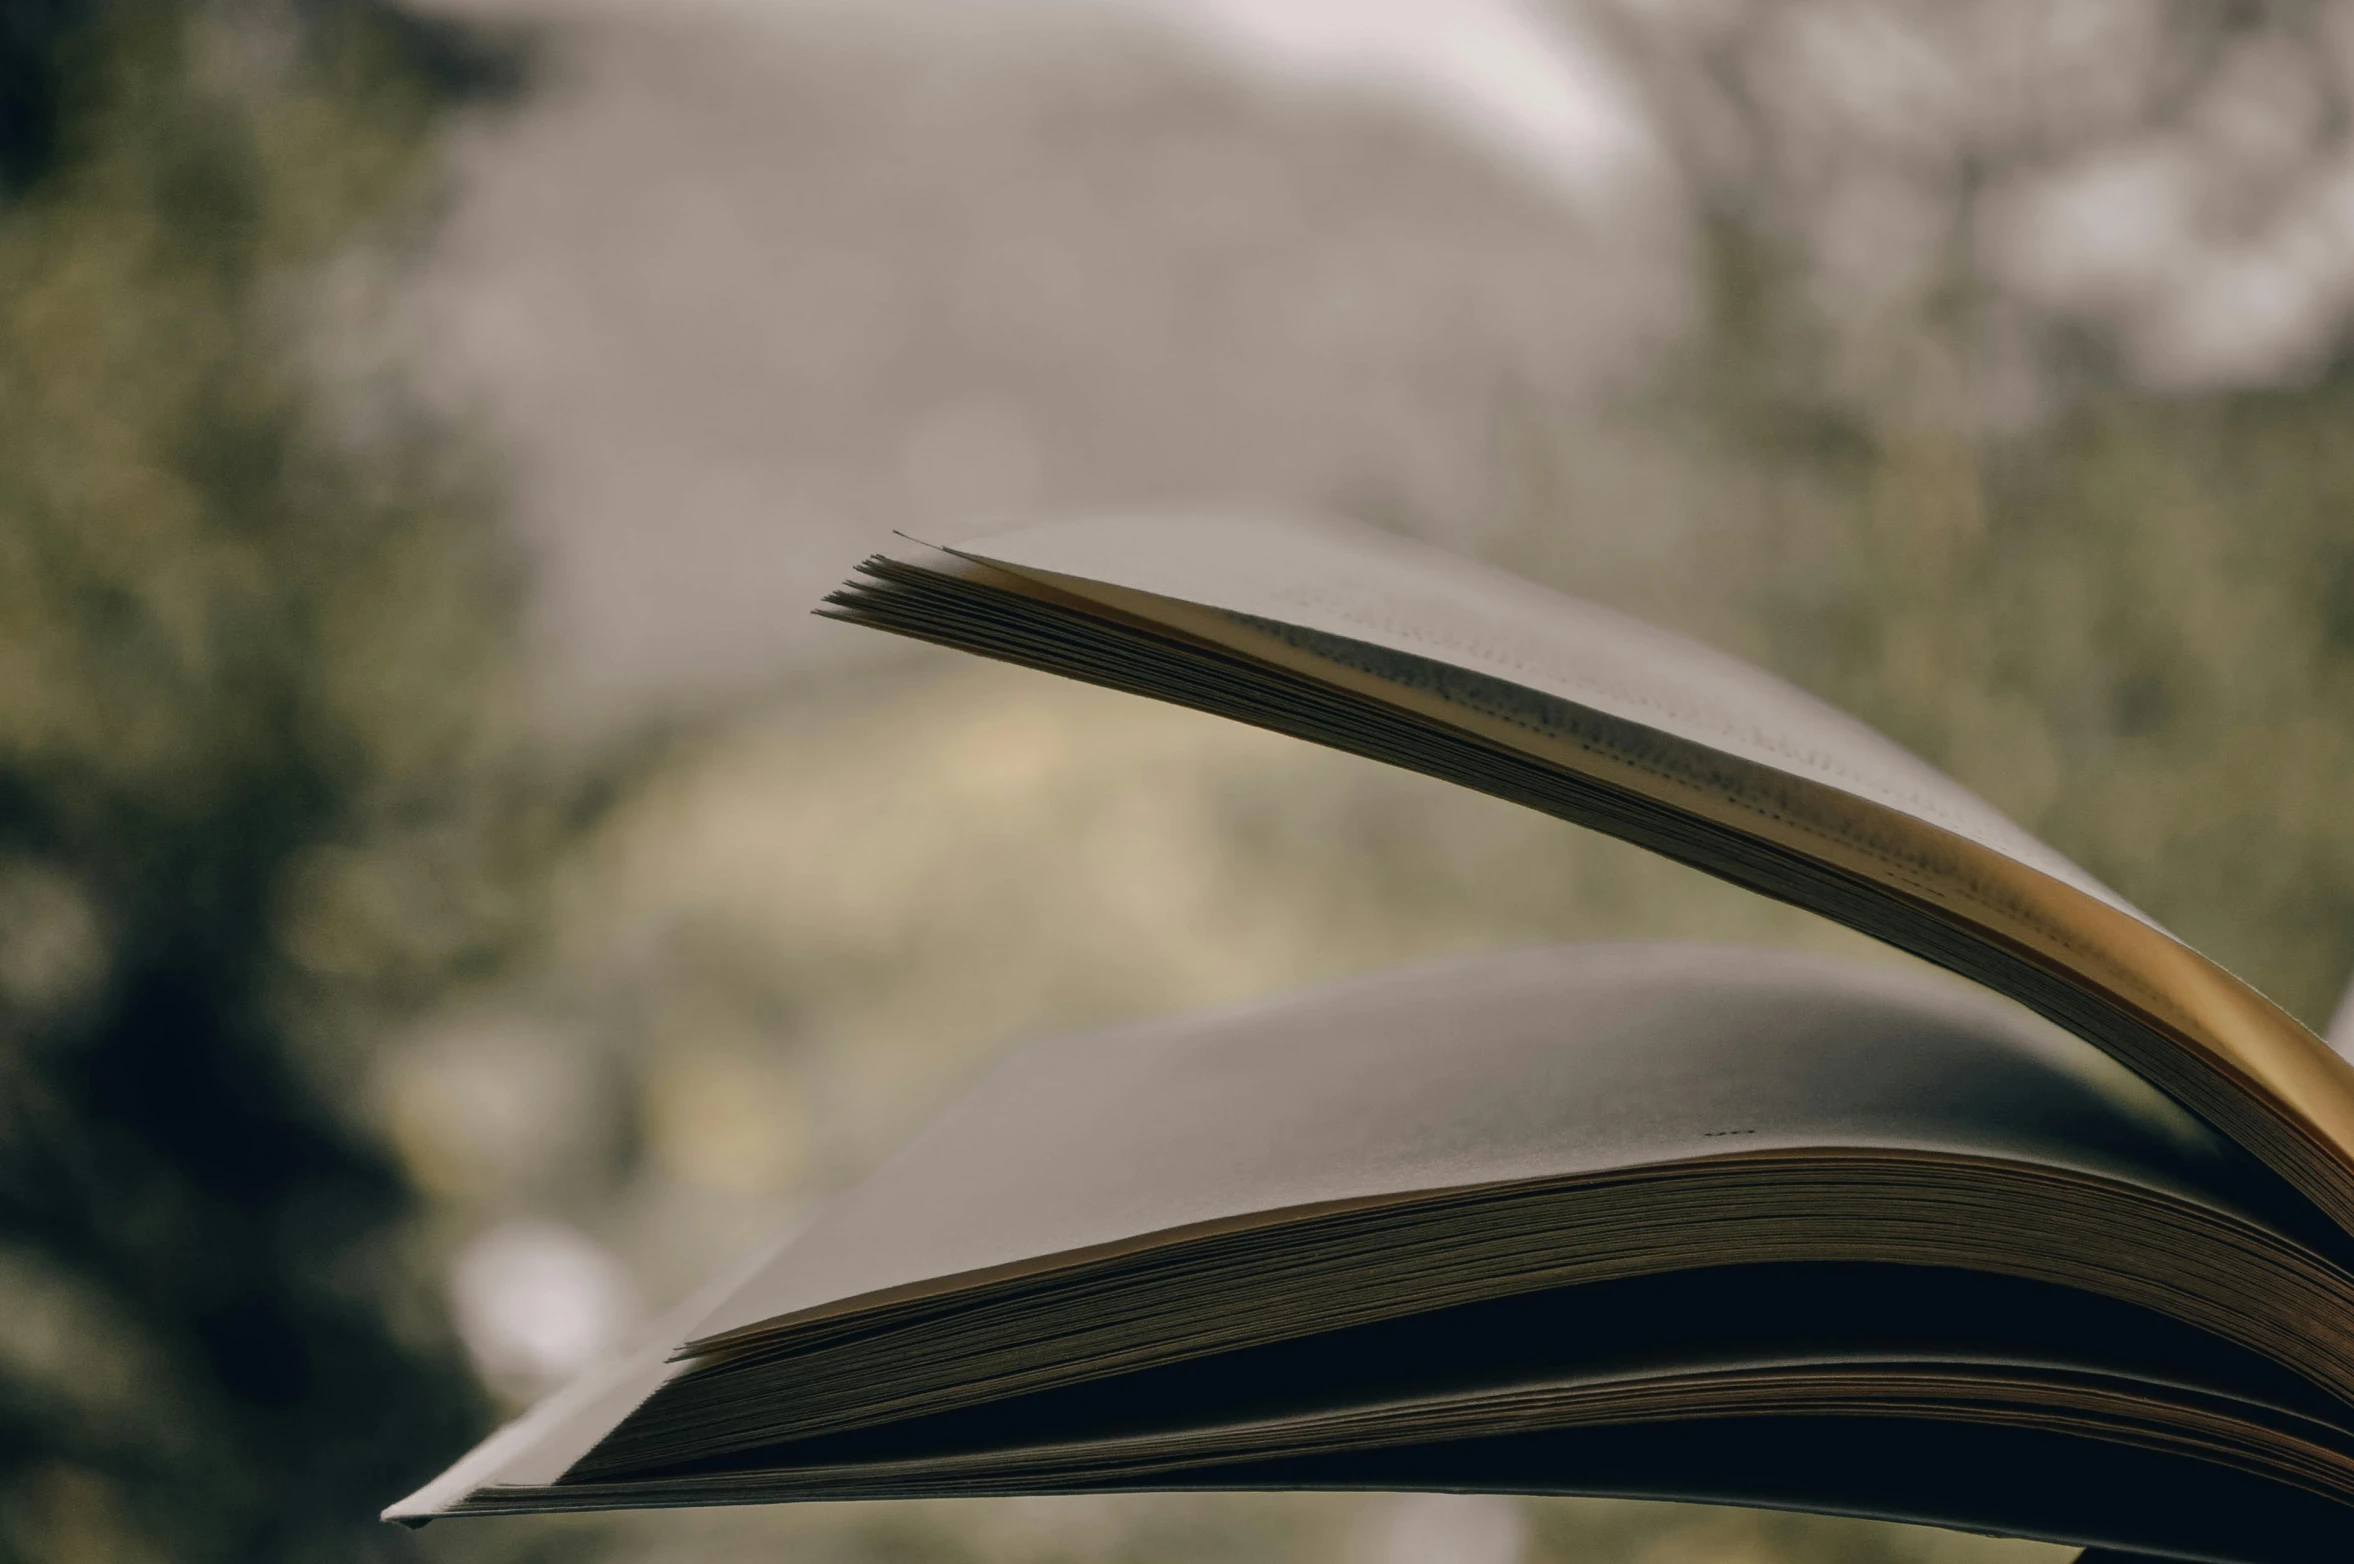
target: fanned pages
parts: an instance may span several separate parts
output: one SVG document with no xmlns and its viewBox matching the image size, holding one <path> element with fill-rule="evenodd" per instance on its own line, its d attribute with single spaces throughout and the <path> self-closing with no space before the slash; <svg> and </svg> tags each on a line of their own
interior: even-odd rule
<svg viewBox="0 0 2354 1564">
<path fill-rule="evenodd" d="M 918 1140 L 784 1244 L 667 1318 L 645 1344 L 495 1436 L 389 1518 L 684 1504 L 1183 1488 L 1418 1488 L 1635 1495 L 1880 1516 L 2214 1564 L 2297 1564 L 2354 1557 L 2354 1066 L 2267 1001 L 1901 748 L 1754 669 L 1616 615 L 1388 538 L 1330 528 L 1200 520 L 1099 520 L 875 557 L 829 604 L 839 617 L 1211 711 L 1459 782 L 1608 832 L 1849 924 L 1966 977 L 1700 945 L 1610 945 L 1492 954 L 1014 1051 Z"/>
<path fill-rule="evenodd" d="M 1603 830 L 1861 929 L 2021 1000 L 2102 1047 L 2222 1128 L 2354 1231 L 2354 1070 L 2297 1021 L 1899 746 L 1757 669 L 1593 605 L 1383 535 L 1325 526 L 1190 517 L 1103 519 L 1043 527 L 872 561 L 832 601 L 839 617 L 1203 709 L 1417 769 Z"/>
<path fill-rule="evenodd" d="M 1036 1046 L 1008 1056 L 932 1129 L 748 1275 L 667 1328 L 669 1339 L 507 1432 L 395 1516 L 769 1500 L 1210 1486 L 1486 1486 L 1774 1503 L 2231 1559 L 2318 1559 L 2354 1518 L 2354 1278 L 2332 1254 L 2334 1229 L 2230 1141 L 2094 1048 L 2010 1005 L 1930 977 L 1768 952 L 1689 946 L 1598 946 L 1474 957 L 1239 1009 Z M 1892 1450 L 1973 1462 L 1971 1484 L 1889 1472 Z"/>
</svg>

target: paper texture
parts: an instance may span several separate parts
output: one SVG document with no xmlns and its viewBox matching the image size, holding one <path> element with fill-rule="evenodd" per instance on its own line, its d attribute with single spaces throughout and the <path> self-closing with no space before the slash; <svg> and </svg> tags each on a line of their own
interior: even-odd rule
<svg viewBox="0 0 2354 1564">
<path fill-rule="evenodd" d="M 780 1262 L 751 1279 L 692 1332 L 702 1337 L 867 1296 L 1260 1212 L 1780 1148 L 1862 1147 L 2019 1158 L 2095 1172 L 2204 1200 L 2236 1156 L 2220 1136 L 2106 1056 L 2012 1006 L 1937 978 L 1729 946 L 1599 946 L 1490 955 L 1393 973 L 1287 1000 L 1032 1047 L 1003 1060 L 947 1116 L 826 1213 Z"/>
<path fill-rule="evenodd" d="M 1399 544 L 1373 533 L 1227 517 L 1107 518 L 992 535 L 958 547 L 957 553 L 1008 567 L 1105 583 L 1362 641 L 1469 669 L 1846 791 L 1963 836 L 2148 921 L 2120 897 L 1934 768 L 1862 723 L 1743 662 L 1590 602 L 1570 598 L 1430 549 Z"/>
</svg>

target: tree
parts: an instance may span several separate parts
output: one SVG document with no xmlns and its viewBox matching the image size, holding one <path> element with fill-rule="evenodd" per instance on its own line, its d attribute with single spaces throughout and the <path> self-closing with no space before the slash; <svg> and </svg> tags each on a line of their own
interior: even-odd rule
<svg viewBox="0 0 2354 1564">
<path fill-rule="evenodd" d="M 2327 1019 L 2354 952 L 2354 817 L 2341 798 L 2354 757 L 2354 451 L 2340 436 L 2354 399 L 2342 304 L 2354 295 L 2354 248 L 2311 244 L 2313 217 L 2353 170 L 2354 10 L 2342 5 L 1851 5 L 1808 4 L 1606 9 L 1676 164 L 1701 254 L 1698 325 L 1641 414 L 1672 433 L 1689 500 L 1723 536 L 1752 539 L 1762 640 L 1783 670 L 1911 744 L 2314 1023 Z M 2114 268 L 2121 179 L 2162 214 L 2133 268 Z M 2231 336 L 2214 324 L 2249 275 L 2276 278 L 2234 352 L 2193 351 Z"/>
<path fill-rule="evenodd" d="M 418 224 L 432 190 L 436 105 L 480 60 L 366 5 L 210 7 L 156 3 L 8 8 L 0 165 L 17 189 L 0 211 L 0 1185 L 0 1556 L 324 1560 L 392 1546 L 372 1512 L 480 1426 L 485 1408 L 404 1248 L 410 1191 L 352 1108 L 370 1042 L 449 983 L 493 965 L 530 924 L 532 879 L 553 825 L 503 714 L 516 576 L 481 462 L 324 329 L 331 308 L 367 295 L 371 257 Z"/>
</svg>

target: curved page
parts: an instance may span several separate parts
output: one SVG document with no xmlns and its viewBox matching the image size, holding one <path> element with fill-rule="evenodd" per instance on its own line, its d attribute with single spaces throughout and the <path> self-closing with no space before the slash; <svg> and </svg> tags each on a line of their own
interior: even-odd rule
<svg viewBox="0 0 2354 1564">
<path fill-rule="evenodd" d="M 823 1215 L 692 1330 L 699 1339 L 937 1292 L 1284 1213 L 1378 1203 L 1412 1194 L 1649 1167 L 1706 1158 L 1843 1147 L 2021 1161 L 2074 1170 L 2227 1209 L 2251 1169 L 2229 1143 L 2113 1060 L 2012 1006 L 1932 977 L 1774 951 L 1694 945 L 1601 945 L 1492 954 L 1393 972 L 1282 999 L 1029 1046 L 1002 1059 L 939 1121 Z"/>
<path fill-rule="evenodd" d="M 1424 1192 L 1835 1148 L 2062 1168 L 2257 1222 L 2286 1192 L 2231 1143 L 2112 1059 L 2019 1008 L 1936 976 L 1766 950 L 1687 945 L 1601 945 L 1484 955 L 1376 976 L 1277 1000 L 1033 1045 L 1004 1057 L 935 1125 L 786 1244 L 664 1321 L 644 1351 L 556 1397 L 387 1514 L 412 1521 L 457 1509 L 486 1487 L 553 1484 L 673 1375 L 672 1351 L 732 1331 L 843 1313 L 1313 1209 L 1372 1207 Z"/>
<path fill-rule="evenodd" d="M 994 535 L 912 563 L 977 600 L 1028 597 L 1054 611 L 1044 634 L 894 608 L 873 583 L 857 583 L 836 598 L 844 617 L 1158 694 L 1437 772 L 1634 839 L 1883 937 L 2021 999 L 2113 1053 L 2222 1127 L 2354 1233 L 2354 1070 L 2297 1022 L 1901 747 L 1761 671 L 1662 631 L 1439 552 L 1344 528 L 1189 517 L 1098 519 Z M 1352 702 L 1337 720 L 1291 721 L 1282 696 L 1236 685 L 1257 668 Z M 1527 759 L 1605 793 L 1556 798 L 1500 774 L 1475 751 Z M 1628 798 L 1675 817 L 1666 824 L 1628 821 Z M 1108 655 L 1085 646 L 1091 620 L 1123 647 Z M 1199 696 L 1188 687 L 1188 648 L 1201 663 Z"/>
</svg>

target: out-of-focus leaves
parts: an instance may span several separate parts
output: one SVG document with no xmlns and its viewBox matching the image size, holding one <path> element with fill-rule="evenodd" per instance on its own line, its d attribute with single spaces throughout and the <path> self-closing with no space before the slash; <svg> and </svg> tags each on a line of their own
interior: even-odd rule
<svg viewBox="0 0 2354 1564">
<path fill-rule="evenodd" d="M 1991 361 L 1978 389 L 2016 418 L 2082 367 L 2179 389 L 2258 386 L 2318 373 L 2341 348 L 2354 315 L 2354 265 L 2347 191 L 2354 182 L 2354 6 L 2335 0 L 2221 6 L 2173 0 L 1878 0 L 1733 0 L 1699 5 L 1560 0 L 1611 40 L 1652 103 L 1654 123 L 1695 209 L 1777 243 L 1846 351 L 1867 359 L 1958 266 L 1982 283 L 1973 346 Z M 1857 390 L 1856 363 L 1826 365 Z"/>
<path fill-rule="evenodd" d="M 2306 80 L 2317 103 L 2344 98 L 2354 57 L 2336 47 L 2354 12 L 2330 5 L 2198 10 L 2104 2 L 2078 19 L 2114 47 L 2018 53 L 2047 23 L 2000 0 L 1951 7 L 1735 6 L 1645 32 L 1644 75 L 1693 193 L 1705 282 L 1699 328 L 1636 419 L 1664 442 L 1680 497 L 1750 570 L 1740 631 L 1784 670 L 1912 745 L 2311 1021 L 2330 1014 L 2354 945 L 2354 818 L 2341 803 L 2354 763 L 2354 651 L 2346 632 L 2354 569 L 2354 448 L 2341 435 L 2354 395 L 2338 314 L 2322 300 L 2255 388 L 2185 390 L 2139 356 L 2126 315 L 2059 309 L 1987 239 L 2003 187 L 2059 177 L 2100 154 L 2162 145 L 2187 168 L 2251 156 L 2247 117 L 2226 112 L 2256 77 Z M 1877 180 L 1930 240 L 1868 289 L 1840 275 L 1842 187 Z M 2354 163 L 2339 114 L 2273 146 L 2284 168 L 2243 193 L 2266 209 L 2295 210 L 2311 182 Z M 1865 133 L 1905 103 L 1917 111 L 1895 140 Z M 2185 245 L 2165 262 L 2191 279 L 2213 258 Z M 2286 308 L 2298 284 L 2284 273 L 2272 291 Z"/>
<path fill-rule="evenodd" d="M 341 364 L 329 348 L 329 283 L 343 312 L 370 251 L 401 242 L 433 192 L 434 63 L 371 6 L 197 6 L 130 0 L 100 9 L 55 68 L 63 111 L 21 193 L 0 211 L 0 1132 L 0 1557 L 342 1558 L 394 1546 L 372 1512 L 468 1436 L 480 1408 L 404 1233 L 412 1196 L 345 1092 L 371 1039 L 452 983 L 491 967 L 528 926 L 534 877 L 557 826 L 512 747 L 507 671 L 515 579 L 481 460 L 401 396 L 395 378 Z"/>
<path fill-rule="evenodd" d="M 0 200 L 24 187 L 46 167 L 54 152 L 65 99 L 68 45 L 97 8 L 92 0 L 15 0 L 0 10 Z"/>
</svg>

